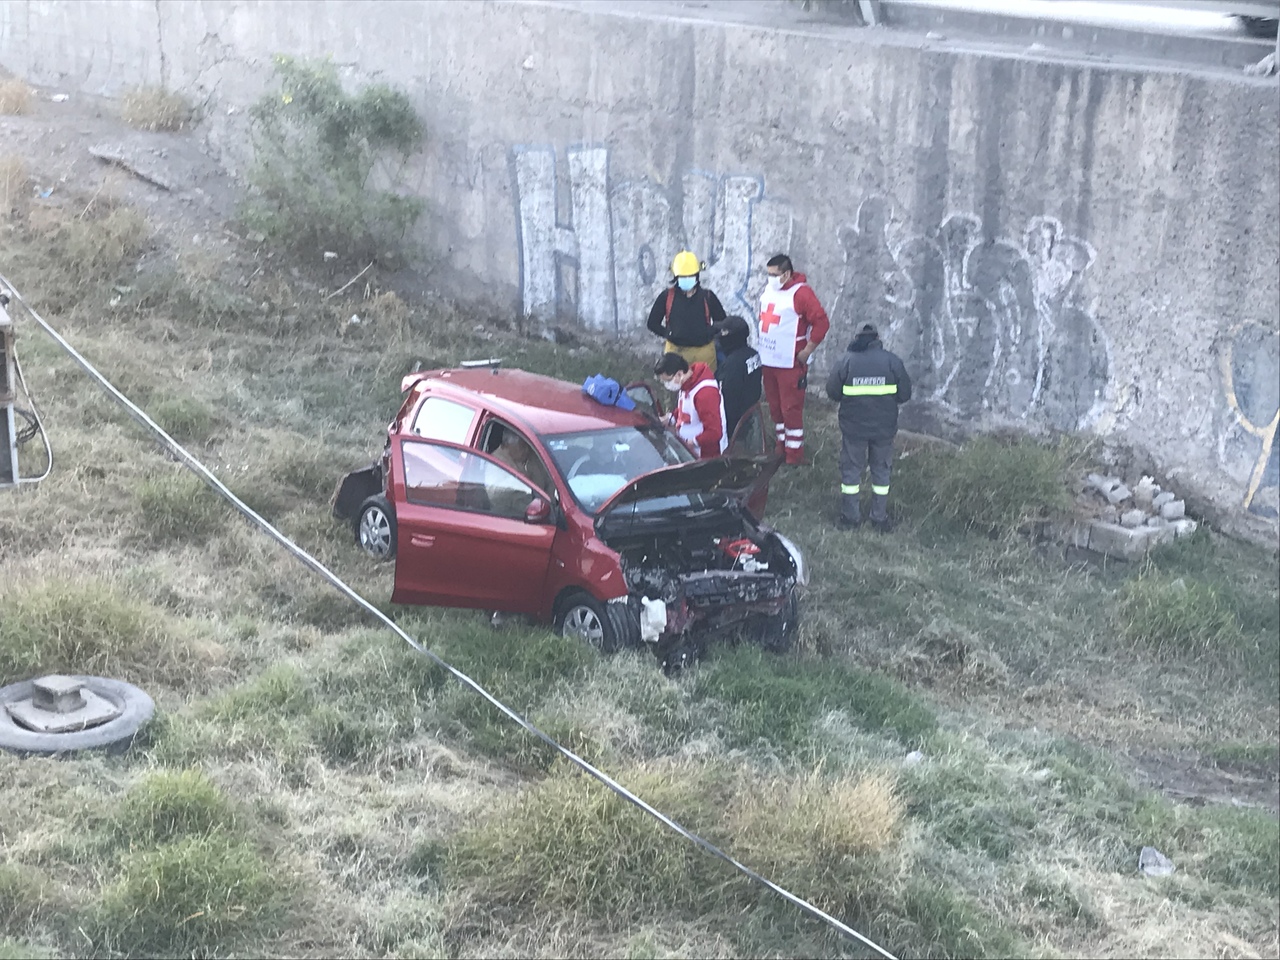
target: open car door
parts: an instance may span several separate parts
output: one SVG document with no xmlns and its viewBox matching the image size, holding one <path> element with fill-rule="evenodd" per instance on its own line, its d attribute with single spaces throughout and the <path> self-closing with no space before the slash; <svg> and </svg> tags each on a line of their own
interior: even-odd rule
<svg viewBox="0 0 1280 960">
<path fill-rule="evenodd" d="M 439 441 L 404 438 L 393 443 L 392 464 L 397 537 L 393 602 L 533 614 L 540 608 L 551 552 L 558 529 L 551 499 L 499 461 L 470 447 Z"/>
<path fill-rule="evenodd" d="M 724 457 L 736 460 L 747 460 L 758 464 L 760 474 L 747 492 L 746 508 L 757 521 L 762 521 L 767 505 L 768 485 L 783 461 L 783 457 L 774 453 L 774 444 L 766 434 L 763 415 L 759 404 L 755 404 L 743 413 L 734 431 Z"/>
</svg>

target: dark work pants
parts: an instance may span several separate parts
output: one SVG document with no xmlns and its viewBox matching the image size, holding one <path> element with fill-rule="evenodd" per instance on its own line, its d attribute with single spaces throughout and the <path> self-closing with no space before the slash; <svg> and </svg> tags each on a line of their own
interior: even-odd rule
<svg viewBox="0 0 1280 960">
<path fill-rule="evenodd" d="M 893 438 L 869 440 L 852 438 L 845 436 L 842 445 L 840 466 L 841 476 L 842 510 L 848 519 L 859 519 L 858 504 L 863 471 L 869 466 L 873 497 L 870 518 L 873 522 L 887 520 L 887 498 L 889 490 L 893 448 Z"/>
</svg>

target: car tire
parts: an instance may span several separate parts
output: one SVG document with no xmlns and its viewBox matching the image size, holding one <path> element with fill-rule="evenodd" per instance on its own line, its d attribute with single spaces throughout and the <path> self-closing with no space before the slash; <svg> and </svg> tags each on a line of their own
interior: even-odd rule
<svg viewBox="0 0 1280 960">
<path fill-rule="evenodd" d="M 760 618 L 757 622 L 756 640 L 764 649 L 776 653 L 786 653 L 792 649 L 799 623 L 800 610 L 797 592 L 793 590 L 788 596 L 780 612 L 776 615 Z"/>
<path fill-rule="evenodd" d="M 603 653 L 612 653 L 624 648 L 639 645 L 639 620 L 630 603 L 601 603 L 585 591 L 577 591 L 566 597 L 561 603 L 554 622 L 556 631 L 563 637 L 579 639 Z"/>
<path fill-rule="evenodd" d="M 397 539 L 395 513 L 385 495 L 378 494 L 367 498 L 361 505 L 355 517 L 353 526 L 356 542 L 365 553 L 377 562 L 386 562 L 396 557 Z"/>
<path fill-rule="evenodd" d="M 112 703 L 122 711 L 120 715 L 99 726 L 75 732 L 57 734 L 32 731 L 16 723 L 2 705 L 25 699 L 32 695 L 34 680 L 27 680 L 0 688 L 0 750 L 26 755 L 58 755 L 84 750 L 102 750 L 109 753 L 125 752 L 154 715 L 154 704 L 150 696 L 136 686 L 122 681 L 102 677 L 74 676 L 89 690 Z"/>
</svg>

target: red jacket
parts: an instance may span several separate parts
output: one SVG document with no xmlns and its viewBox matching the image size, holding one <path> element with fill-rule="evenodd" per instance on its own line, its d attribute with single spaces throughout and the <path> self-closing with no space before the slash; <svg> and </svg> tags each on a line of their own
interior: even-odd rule
<svg viewBox="0 0 1280 960">
<path fill-rule="evenodd" d="M 723 453 L 727 442 L 724 406 L 718 383 L 710 368 L 704 363 L 696 362 L 690 365 L 690 375 L 679 389 L 675 419 L 677 430 L 683 441 L 698 453 L 699 459 L 714 458 Z"/>
<path fill-rule="evenodd" d="M 803 288 L 797 291 L 794 298 L 794 305 L 799 318 L 797 328 L 796 354 L 809 343 L 816 345 L 823 341 L 830 329 L 829 319 L 811 287 L 807 286 L 807 278 L 805 274 L 793 271 L 790 278 L 782 289 L 789 289 L 798 284 L 806 284 Z"/>
</svg>

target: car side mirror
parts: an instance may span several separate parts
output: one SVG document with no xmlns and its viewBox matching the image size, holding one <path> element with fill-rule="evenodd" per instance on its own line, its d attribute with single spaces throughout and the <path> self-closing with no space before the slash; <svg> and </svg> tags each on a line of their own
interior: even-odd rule
<svg viewBox="0 0 1280 960">
<path fill-rule="evenodd" d="M 550 521 L 552 510 L 551 504 L 546 500 L 540 497 L 534 497 L 527 507 L 524 516 L 525 522 L 536 524 L 546 523 Z"/>
</svg>

